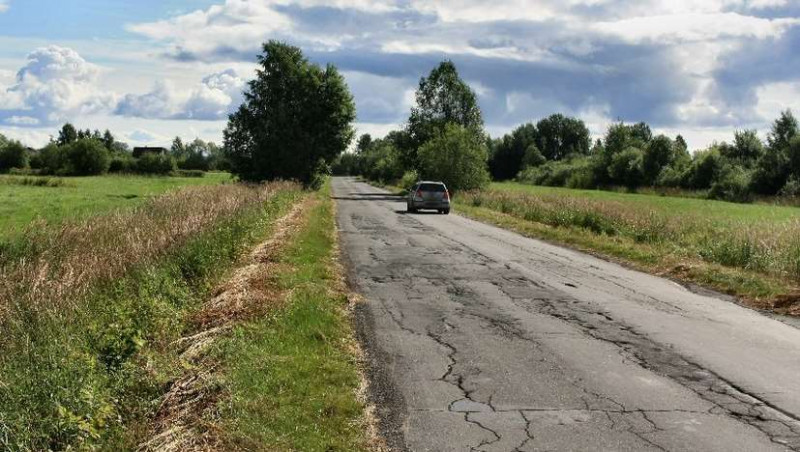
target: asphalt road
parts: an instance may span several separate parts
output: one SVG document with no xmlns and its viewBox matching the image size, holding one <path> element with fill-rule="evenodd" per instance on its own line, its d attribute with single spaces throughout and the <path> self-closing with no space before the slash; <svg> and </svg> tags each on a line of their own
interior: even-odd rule
<svg viewBox="0 0 800 452">
<path fill-rule="evenodd" d="M 356 311 L 359 334 L 370 359 L 371 396 L 377 406 L 383 435 L 393 450 L 434 451 L 633 450 L 694 450 L 741 451 L 800 450 L 800 330 L 710 294 L 696 294 L 671 281 L 636 272 L 587 255 L 531 239 L 456 215 L 406 214 L 403 200 L 352 179 L 335 178 L 333 184 L 343 251 L 354 287 L 365 298 Z"/>
</svg>

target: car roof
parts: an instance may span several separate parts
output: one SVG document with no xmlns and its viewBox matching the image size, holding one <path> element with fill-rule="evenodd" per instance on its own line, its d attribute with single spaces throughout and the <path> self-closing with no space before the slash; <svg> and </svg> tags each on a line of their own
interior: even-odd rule
<svg viewBox="0 0 800 452">
<path fill-rule="evenodd" d="M 443 182 L 439 181 L 420 181 L 416 183 L 419 184 L 430 184 L 445 185 Z"/>
</svg>

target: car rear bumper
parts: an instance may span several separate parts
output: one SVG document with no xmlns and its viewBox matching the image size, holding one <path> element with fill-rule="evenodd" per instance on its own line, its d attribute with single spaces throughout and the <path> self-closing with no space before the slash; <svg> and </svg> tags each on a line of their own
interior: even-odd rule
<svg viewBox="0 0 800 452">
<path fill-rule="evenodd" d="M 432 209 L 436 210 L 445 209 L 450 209 L 450 203 L 445 201 L 412 201 L 408 203 L 409 207 L 417 209 Z"/>
</svg>

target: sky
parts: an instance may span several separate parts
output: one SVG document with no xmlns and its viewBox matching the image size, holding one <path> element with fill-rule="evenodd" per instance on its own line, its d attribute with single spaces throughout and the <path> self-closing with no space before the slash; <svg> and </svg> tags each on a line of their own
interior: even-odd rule
<svg viewBox="0 0 800 452">
<path fill-rule="evenodd" d="M 615 121 L 648 122 L 657 133 L 682 134 L 694 150 L 718 141 L 731 140 L 735 129 L 757 129 L 764 139 L 770 125 L 783 109 L 800 109 L 800 0 L 513 0 L 489 2 L 481 0 L 136 0 L 0 0 L 0 133 L 36 147 L 43 146 L 67 120 L 80 128 L 109 129 L 120 139 L 132 145 L 168 145 L 175 136 L 221 142 L 227 116 L 242 102 L 242 91 L 255 73 L 255 60 L 263 42 L 273 38 L 301 47 L 312 62 L 336 65 L 344 75 L 357 104 L 357 132 L 380 136 L 401 126 L 408 116 L 419 80 L 442 60 L 450 58 L 477 94 L 488 132 L 496 138 L 519 125 L 557 112 L 582 118 L 597 138 Z"/>
</svg>

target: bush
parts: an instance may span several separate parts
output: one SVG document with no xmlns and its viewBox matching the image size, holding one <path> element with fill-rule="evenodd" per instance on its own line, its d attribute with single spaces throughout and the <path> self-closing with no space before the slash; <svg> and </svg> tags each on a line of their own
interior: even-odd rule
<svg viewBox="0 0 800 452">
<path fill-rule="evenodd" d="M 24 168 L 28 166 L 28 156 L 27 149 L 18 142 L 11 142 L 0 148 L 0 172 L 5 172 L 13 168 Z"/>
<path fill-rule="evenodd" d="M 787 181 L 783 188 L 780 190 L 779 195 L 783 197 L 789 197 L 791 198 L 800 197 L 800 179 L 796 176 L 791 176 Z"/>
<path fill-rule="evenodd" d="M 138 158 L 135 165 L 136 171 L 143 174 L 154 174 L 167 175 L 173 172 L 177 169 L 175 160 L 171 156 L 153 153 L 145 153 Z"/>
<path fill-rule="evenodd" d="M 177 162 L 178 168 L 182 170 L 193 170 L 208 171 L 210 168 L 210 159 L 204 156 L 202 152 L 197 151 L 193 151 L 188 153 L 184 158 Z"/>
<path fill-rule="evenodd" d="M 65 151 L 65 147 L 60 147 L 55 144 L 51 143 L 44 148 L 40 153 L 41 165 L 41 169 L 44 174 L 58 174 L 63 175 L 67 172 L 65 168 L 68 166 L 68 159 Z"/>
<path fill-rule="evenodd" d="M 573 173 L 568 178 L 566 182 L 566 187 L 577 189 L 590 189 L 598 187 L 595 181 L 593 170 L 588 163 L 587 165 L 575 167 Z"/>
<path fill-rule="evenodd" d="M 136 165 L 136 159 L 133 158 L 132 155 L 125 153 L 120 153 L 122 154 L 117 154 L 112 157 L 109 168 L 109 172 L 114 173 L 125 173 L 134 172 Z"/>
<path fill-rule="evenodd" d="M 381 140 L 374 143 L 368 150 L 359 155 L 363 158 L 363 163 L 365 170 L 363 175 L 370 179 L 384 182 L 393 183 L 402 177 L 404 170 L 401 161 L 399 152 L 395 146 L 388 140 Z"/>
<path fill-rule="evenodd" d="M 483 137 L 472 130 L 456 124 L 447 124 L 442 132 L 423 145 L 419 150 L 420 173 L 423 178 L 442 181 L 453 191 L 477 189 L 485 187 L 490 181 L 487 165 L 488 153 Z"/>
<path fill-rule="evenodd" d="M 712 184 L 709 193 L 708 198 L 713 199 L 735 202 L 748 202 L 752 201 L 752 195 L 750 190 L 751 180 L 751 175 L 741 167 L 735 166 L 726 166 Z"/>
<path fill-rule="evenodd" d="M 697 152 L 686 173 L 685 172 L 684 187 L 694 189 L 709 189 L 714 180 L 718 178 L 724 167 L 724 160 L 721 156 L 717 148 L 713 147 L 711 149 L 704 151 Z"/>
<path fill-rule="evenodd" d="M 414 170 L 412 170 L 404 173 L 404 174 L 400 181 L 400 186 L 404 189 L 409 190 L 414 184 L 420 180 L 418 172 Z"/>
<path fill-rule="evenodd" d="M 332 174 L 339 176 L 352 176 L 360 174 L 360 169 L 359 164 L 361 159 L 361 155 L 350 153 L 344 153 L 335 160 L 332 166 Z"/>
<path fill-rule="evenodd" d="M 65 147 L 65 151 L 68 162 L 68 166 L 62 169 L 67 170 L 67 174 L 80 175 L 95 175 L 102 174 L 108 171 L 110 165 L 111 159 L 110 153 L 100 141 L 92 139 L 81 139 Z"/>
<path fill-rule="evenodd" d="M 642 184 L 644 175 L 644 170 L 643 166 L 644 158 L 644 152 L 638 148 L 630 147 L 614 155 L 611 160 L 611 164 L 608 169 L 612 183 L 623 185 L 630 189 L 634 189 Z"/>
<path fill-rule="evenodd" d="M 331 167 L 324 159 L 320 158 L 315 166 L 311 179 L 306 185 L 306 187 L 315 190 L 319 190 L 323 186 L 325 182 L 332 172 Z"/>
<path fill-rule="evenodd" d="M 656 180 L 656 186 L 663 187 L 676 188 L 682 186 L 685 177 L 683 169 L 672 166 L 669 166 L 663 169 Z"/>
</svg>

